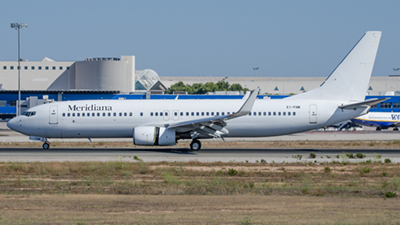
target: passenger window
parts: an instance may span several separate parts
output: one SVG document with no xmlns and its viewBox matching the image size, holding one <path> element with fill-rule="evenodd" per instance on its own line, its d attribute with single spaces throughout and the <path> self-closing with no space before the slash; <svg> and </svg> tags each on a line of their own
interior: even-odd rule
<svg viewBox="0 0 400 225">
<path fill-rule="evenodd" d="M 216 112 L 216 116 L 219 116 L 219 112 Z"/>
<path fill-rule="evenodd" d="M 155 112 L 155 116 L 158 116 L 158 112 Z"/>
<path fill-rule="evenodd" d="M 168 116 L 168 112 L 165 112 L 165 116 Z"/>
<path fill-rule="evenodd" d="M 97 116 L 100 117 L 100 113 L 97 113 Z"/>
<path fill-rule="evenodd" d="M 143 112 L 140 112 L 140 116 L 143 116 Z"/>
<path fill-rule="evenodd" d="M 211 112 L 211 116 L 214 116 L 214 112 Z"/>
<path fill-rule="evenodd" d="M 263 115 L 266 116 L 266 112 L 264 112 Z"/>
<path fill-rule="evenodd" d="M 250 116 L 253 114 L 250 112 L 249 115 Z"/>
<path fill-rule="evenodd" d="M 160 116 L 163 116 L 163 114 L 164 113 L 160 112 Z"/>
<path fill-rule="evenodd" d="M 75 113 L 72 113 L 72 117 L 75 117 Z"/>
<path fill-rule="evenodd" d="M 255 112 L 252 114 L 255 116 L 258 114 Z"/>
<path fill-rule="evenodd" d="M 194 112 L 192 112 L 191 115 L 194 116 Z"/>
<path fill-rule="evenodd" d="M 296 112 L 293 112 L 293 116 L 297 115 L 296 114 Z"/>
<path fill-rule="evenodd" d="M 92 117 L 95 117 L 95 113 L 92 113 Z"/>
<path fill-rule="evenodd" d="M 288 116 L 292 115 L 291 114 L 291 112 L 288 112 Z"/>
<path fill-rule="evenodd" d="M 223 117 L 225 115 L 223 111 L 221 114 Z"/>
<path fill-rule="evenodd" d="M 152 113 L 151 111 L 150 116 L 153 116 L 153 112 Z"/>
<path fill-rule="evenodd" d="M 281 116 L 281 112 L 278 112 L 278 116 Z"/>
<path fill-rule="evenodd" d="M 273 116 L 276 116 L 276 112 L 273 112 Z"/>
<path fill-rule="evenodd" d="M 117 115 L 115 111 L 113 114 L 114 117 Z"/>
<path fill-rule="evenodd" d="M 133 116 L 133 113 L 131 112 L 130 111 L 129 116 Z"/>
<path fill-rule="evenodd" d="M 199 116 L 199 112 L 196 112 L 196 115 Z"/>
<path fill-rule="evenodd" d="M 124 114 L 125 118 L 127 115 L 126 111 Z"/>
<path fill-rule="evenodd" d="M 77 117 L 80 117 L 80 113 L 77 113 Z"/>
<path fill-rule="evenodd" d="M 186 112 L 186 116 L 189 116 L 189 112 Z"/>
<path fill-rule="evenodd" d="M 268 112 L 268 115 L 271 116 L 271 112 Z"/>
<path fill-rule="evenodd" d="M 201 115 L 204 116 L 204 112 L 202 112 Z"/>
<path fill-rule="evenodd" d="M 206 115 L 209 116 L 209 112 L 206 112 Z"/>
<path fill-rule="evenodd" d="M 283 112 L 283 116 L 286 116 L 286 112 Z"/>
<path fill-rule="evenodd" d="M 107 116 L 106 115 L 106 113 L 103 113 L 103 117 Z"/>
<path fill-rule="evenodd" d="M 122 115 L 121 111 L 119 114 L 120 118 Z"/>
<path fill-rule="evenodd" d="M 87 117 L 90 117 L 90 113 L 87 113 Z"/>
<path fill-rule="evenodd" d="M 63 112 L 62 117 L 65 117 L 65 113 L 64 114 Z"/>
<path fill-rule="evenodd" d="M 181 111 L 180 116 L 183 116 L 183 112 L 182 113 Z"/>
<path fill-rule="evenodd" d="M 260 116 L 263 114 L 260 112 L 257 114 Z"/>
<path fill-rule="evenodd" d="M 174 112 L 174 116 L 177 116 L 178 115 L 177 112 Z"/>
<path fill-rule="evenodd" d="M 67 113 L 67 116 L 70 117 L 70 113 Z"/>
<path fill-rule="evenodd" d="M 111 113 L 108 113 L 109 118 L 111 115 Z"/>
</svg>

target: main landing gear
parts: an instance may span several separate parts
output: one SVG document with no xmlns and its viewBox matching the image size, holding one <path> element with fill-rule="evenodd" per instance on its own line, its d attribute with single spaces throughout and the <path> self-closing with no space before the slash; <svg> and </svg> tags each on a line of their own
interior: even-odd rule
<svg viewBox="0 0 400 225">
<path fill-rule="evenodd" d="M 46 141 L 43 145 L 42 144 L 43 149 L 49 149 L 50 145 L 50 143 Z"/>
<path fill-rule="evenodd" d="M 197 151 L 201 149 L 201 142 L 199 140 L 195 139 L 193 139 L 190 145 L 191 150 Z"/>
</svg>

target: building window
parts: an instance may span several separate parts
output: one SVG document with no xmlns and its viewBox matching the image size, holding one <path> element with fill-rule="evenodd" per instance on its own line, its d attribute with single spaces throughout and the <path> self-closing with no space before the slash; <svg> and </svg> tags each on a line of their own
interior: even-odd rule
<svg viewBox="0 0 400 225">
<path fill-rule="evenodd" d="M 400 108 L 400 102 L 394 102 L 393 104 L 393 108 Z"/>
<path fill-rule="evenodd" d="M 380 108 L 392 108 L 392 102 L 382 102 L 384 103 L 380 103 Z"/>
<path fill-rule="evenodd" d="M 16 101 L 15 100 L 11 100 L 10 102 L 10 106 L 16 106 Z"/>
<path fill-rule="evenodd" d="M 31 70 L 35 70 L 35 66 L 33 66 L 32 65 Z"/>
<path fill-rule="evenodd" d="M 5 100 L 1 100 L 0 103 L 0 107 L 6 107 L 7 105 L 7 101 Z"/>
</svg>

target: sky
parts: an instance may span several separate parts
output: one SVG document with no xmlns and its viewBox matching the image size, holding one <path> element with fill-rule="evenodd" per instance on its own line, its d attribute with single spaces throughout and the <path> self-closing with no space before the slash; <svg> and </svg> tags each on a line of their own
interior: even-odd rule
<svg viewBox="0 0 400 225">
<path fill-rule="evenodd" d="M 366 31 L 377 30 L 382 31 L 382 37 L 372 76 L 385 76 L 396 73 L 392 69 L 400 67 L 400 31 L 399 27 L 400 13 L 400 1 L 382 0 L 336 0 L 332 1 L 314 0 L 249 0 L 245 1 L 231 0 L 148 0 L 142 1 L 124 0 L 102 1 L 76 0 L 60 1 L 22 0 L 16 1 L 5 0 L 0 2 L 0 60 L 9 61 L 16 61 L 18 57 L 18 32 L 10 27 L 10 23 L 28 23 L 28 28 L 21 30 L 21 58 L 31 61 L 39 61 L 46 57 L 59 61 L 78 61 L 93 57 L 119 57 L 123 55 L 136 55 L 136 70 L 153 69 L 161 76 L 208 76 L 231 77 L 235 76 L 250 77 L 255 76 L 253 67 L 259 67 L 257 77 L 327 77 Z"/>
</svg>

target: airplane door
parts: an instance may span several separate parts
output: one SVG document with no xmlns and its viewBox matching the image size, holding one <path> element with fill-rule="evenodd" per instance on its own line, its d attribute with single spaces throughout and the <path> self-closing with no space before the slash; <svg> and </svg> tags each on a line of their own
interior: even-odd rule
<svg viewBox="0 0 400 225">
<path fill-rule="evenodd" d="M 50 106 L 49 119 L 49 124 L 58 124 L 58 106 Z"/>
<path fill-rule="evenodd" d="M 317 122 L 317 106 L 315 105 L 310 105 L 310 109 L 309 114 L 310 112 L 309 116 L 309 120 L 310 124 L 316 124 Z"/>
<path fill-rule="evenodd" d="M 179 111 L 175 110 L 173 112 L 173 119 L 174 121 L 179 120 Z"/>
<path fill-rule="evenodd" d="M 169 115 L 170 117 L 169 113 L 170 112 L 166 110 L 166 111 L 163 112 L 163 119 L 166 121 L 170 120 L 169 119 Z"/>
</svg>

